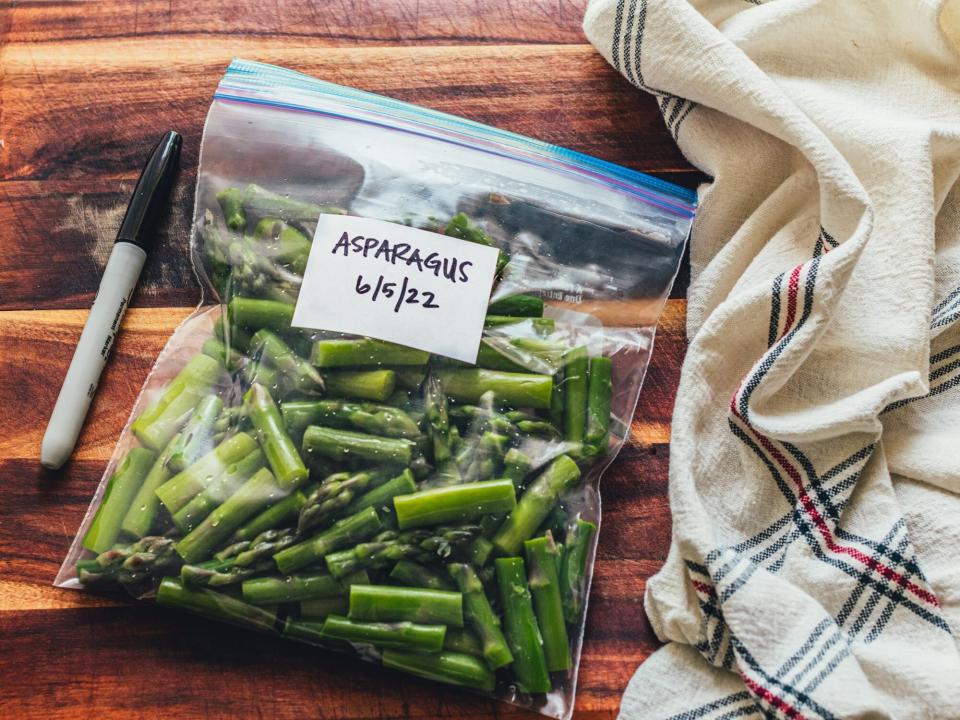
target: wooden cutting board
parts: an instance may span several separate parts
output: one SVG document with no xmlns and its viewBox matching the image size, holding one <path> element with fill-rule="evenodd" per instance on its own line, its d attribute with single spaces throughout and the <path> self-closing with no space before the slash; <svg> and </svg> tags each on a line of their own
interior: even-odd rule
<svg viewBox="0 0 960 720">
<path fill-rule="evenodd" d="M 146 374 L 173 329 L 201 299 L 185 252 L 200 139 L 210 96 L 228 61 L 235 56 L 269 62 L 506 128 L 692 186 L 699 178 L 680 156 L 651 98 L 631 88 L 587 43 L 580 29 L 584 0 L 365 0 L 354 2 L 223 0 L 125 0 L 120 2 L 0 2 L 0 409 L 0 717 L 23 718 L 265 717 L 270 718 L 481 718 L 524 713 L 512 707 L 310 648 L 244 632 L 150 606 L 125 605 L 50 587 Z M 631 672 L 658 646 L 641 608 L 645 581 L 665 560 L 670 534 L 666 481 L 670 415 L 685 345 L 684 272 L 657 336 L 657 347 L 627 445 L 603 479 L 603 522 L 580 673 L 577 718 L 613 718 Z M 141 164 L 153 142 L 168 128 L 184 134 L 182 170 L 160 248 L 149 261 L 73 460 L 58 473 L 42 472 L 37 461 L 39 442 Z"/>
</svg>

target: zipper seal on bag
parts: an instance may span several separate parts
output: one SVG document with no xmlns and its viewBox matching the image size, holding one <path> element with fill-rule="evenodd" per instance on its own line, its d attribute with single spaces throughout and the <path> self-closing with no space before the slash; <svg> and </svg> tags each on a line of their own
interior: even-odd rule
<svg viewBox="0 0 960 720">
<path fill-rule="evenodd" d="M 625 192 L 676 216 L 689 219 L 693 216 L 696 203 L 695 192 L 641 172 L 565 148 L 470 120 L 372 93 L 331 83 L 294 71 L 258 62 L 234 59 L 229 66 L 214 95 L 215 99 L 261 105 L 346 119 L 408 132 L 557 170 L 562 170 Z M 298 91 L 309 96 L 296 103 L 278 96 L 283 89 Z M 319 102 L 325 99 L 336 107 L 321 107 Z"/>
</svg>

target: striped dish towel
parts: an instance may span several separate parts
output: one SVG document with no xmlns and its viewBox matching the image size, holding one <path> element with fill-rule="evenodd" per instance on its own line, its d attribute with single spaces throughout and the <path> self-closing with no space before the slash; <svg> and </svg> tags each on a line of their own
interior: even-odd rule
<svg viewBox="0 0 960 720">
<path fill-rule="evenodd" d="M 715 180 L 700 189 L 700 208 L 692 233 L 687 353 L 674 412 L 670 472 L 673 543 L 665 566 L 646 586 L 645 607 L 657 635 L 666 643 L 633 676 L 620 707 L 624 718 L 959 718 L 960 710 L 960 246 L 960 56 L 953 43 L 960 34 L 959 0 L 593 0 L 585 13 L 585 33 L 608 61 L 637 87 L 656 96 L 669 129 L 687 158 Z"/>
</svg>

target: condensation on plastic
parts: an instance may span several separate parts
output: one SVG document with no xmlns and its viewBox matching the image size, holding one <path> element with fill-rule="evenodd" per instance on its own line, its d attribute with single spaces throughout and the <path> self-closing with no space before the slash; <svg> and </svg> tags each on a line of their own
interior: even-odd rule
<svg viewBox="0 0 960 720">
<path fill-rule="evenodd" d="M 345 209 L 349 214 L 431 228 L 463 211 L 511 257 L 509 265 L 491 301 L 521 293 L 539 295 L 546 303 L 545 315 L 556 320 L 554 339 L 613 360 L 610 447 L 584 473 L 579 486 L 562 499 L 567 515 L 600 523 L 599 479 L 627 437 L 652 348 L 656 324 L 678 269 L 693 213 L 693 194 L 668 183 L 586 156 L 472 122 L 324 82 L 291 71 L 246 61 L 233 61 L 217 90 L 204 129 L 194 216 L 192 260 L 207 295 L 223 301 L 209 276 L 201 230 L 207 209 L 217 209 L 216 192 L 253 183 L 282 196 Z M 201 307 L 178 328 L 161 353 L 132 411 L 132 423 L 209 337 L 223 306 Z M 572 712 L 586 610 L 571 633 L 572 670 L 562 677 L 554 672 L 554 690 L 546 695 L 524 695 L 510 682 L 499 682 L 494 696 L 553 717 L 568 718 Z M 136 445 L 128 422 L 55 584 L 78 588 L 75 564 L 88 555 L 81 542 L 104 496 L 107 482 L 130 448 Z M 540 337 L 532 322 L 486 328 L 484 341 L 507 350 L 516 337 Z M 273 630 L 268 613 L 250 613 L 230 600 L 219 611 L 241 625 Z M 536 460 L 558 456 L 568 447 L 564 442 L 527 439 L 521 448 Z M 213 389 L 234 405 L 241 390 L 227 379 Z M 587 593 L 598 539 L 595 532 L 588 555 Z M 298 281 L 285 267 L 277 270 L 296 292 Z M 358 648 L 367 659 L 378 660 L 370 648 Z M 313 224 L 301 223 L 302 229 L 312 238 Z M 141 597 L 155 595 L 150 587 Z"/>
</svg>

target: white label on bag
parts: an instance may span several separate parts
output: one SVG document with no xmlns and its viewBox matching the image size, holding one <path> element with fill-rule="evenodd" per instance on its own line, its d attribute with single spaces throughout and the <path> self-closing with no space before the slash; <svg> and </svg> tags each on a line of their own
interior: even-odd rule
<svg viewBox="0 0 960 720">
<path fill-rule="evenodd" d="M 498 249 L 386 221 L 344 215 L 324 214 L 319 217 L 292 323 L 296 327 L 333 331 L 373 337 L 471 363 L 475 363 L 499 253 Z"/>
</svg>

